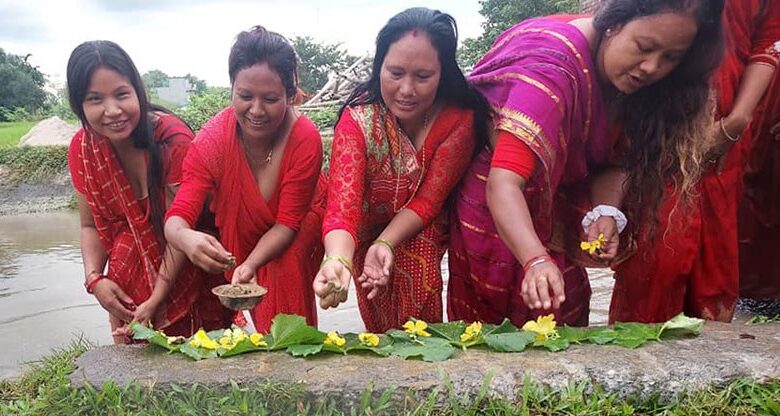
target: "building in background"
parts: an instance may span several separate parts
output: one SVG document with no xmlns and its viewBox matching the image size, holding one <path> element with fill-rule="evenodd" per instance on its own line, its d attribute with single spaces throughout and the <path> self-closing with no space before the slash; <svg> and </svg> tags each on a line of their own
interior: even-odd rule
<svg viewBox="0 0 780 416">
<path fill-rule="evenodd" d="M 155 91 L 159 99 L 167 103 L 172 103 L 179 107 L 188 104 L 190 94 L 194 87 L 186 77 L 172 77 L 168 79 L 168 86 L 164 87 L 157 87 Z"/>
</svg>

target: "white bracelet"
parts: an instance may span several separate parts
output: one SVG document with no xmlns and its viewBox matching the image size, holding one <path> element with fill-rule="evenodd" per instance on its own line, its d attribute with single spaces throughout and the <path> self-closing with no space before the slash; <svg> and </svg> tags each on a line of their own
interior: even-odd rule
<svg viewBox="0 0 780 416">
<path fill-rule="evenodd" d="M 602 216 L 609 216 L 615 219 L 619 233 L 621 233 L 625 228 L 627 224 L 627 218 L 618 208 L 608 205 L 597 205 L 583 217 L 581 224 L 585 233 L 587 233 L 590 225 Z"/>
</svg>

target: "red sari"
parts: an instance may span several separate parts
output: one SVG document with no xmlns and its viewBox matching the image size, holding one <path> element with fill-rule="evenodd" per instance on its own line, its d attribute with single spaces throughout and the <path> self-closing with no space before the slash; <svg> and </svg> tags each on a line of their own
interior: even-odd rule
<svg viewBox="0 0 780 416">
<path fill-rule="evenodd" d="M 698 195 L 691 206 L 682 207 L 670 220 L 669 215 L 678 198 L 671 187 L 666 188 L 664 201 L 658 213 L 660 222 L 654 243 L 647 229 L 641 229 L 638 254 L 615 268 L 616 281 L 610 308 L 610 321 L 662 322 L 680 313 L 712 320 L 731 321 L 739 293 L 739 272 L 737 230 L 737 212 L 742 192 L 742 178 L 752 141 L 749 127 L 729 152 L 722 172 L 718 173 L 714 165 L 702 177 L 696 189 Z M 714 82 L 718 100 L 716 120 L 730 113 L 744 69 L 749 63 L 760 62 L 777 67 L 777 58 L 768 53 L 771 45 L 780 38 L 780 2 L 770 0 L 766 5 L 767 9 L 761 14 L 761 0 L 728 0 L 724 12 L 724 25 L 728 34 L 729 46 L 725 59 L 715 75 Z"/>
<path fill-rule="evenodd" d="M 164 246 L 156 234 L 150 219 L 149 198 L 137 199 L 108 139 L 98 135 L 90 129 L 80 129 L 72 139 L 69 149 L 68 161 L 74 188 L 85 196 L 94 219 L 98 236 L 108 255 L 108 278 L 115 282 L 138 306 L 151 296 L 163 256 Z M 156 328 L 165 330 L 168 335 L 191 336 L 198 328 L 215 329 L 223 327 L 229 320 L 229 314 L 209 291 L 219 281 L 187 262 L 177 277 L 176 281 L 167 298 L 161 305 L 154 323 Z M 154 136 L 160 145 L 163 163 L 164 181 L 166 187 L 177 186 L 181 179 L 182 162 L 192 139 L 192 131 L 176 117 L 168 114 L 159 117 L 154 126 Z M 112 326 L 117 327 L 126 324 L 117 318 L 112 317 Z M 165 188 L 160 191 L 165 205 Z"/>
<path fill-rule="evenodd" d="M 166 217 L 179 216 L 192 225 L 198 216 L 198 207 L 202 206 L 210 194 L 215 195 L 210 207 L 214 214 L 222 245 L 235 256 L 239 265 L 246 259 L 263 235 L 276 223 L 296 231 L 295 239 L 282 255 L 257 270 L 257 283 L 269 289 L 264 298 L 251 312 L 255 328 L 261 332 L 268 333 L 273 318 L 280 313 L 297 314 L 305 317 L 310 325 L 316 325 L 317 320 L 312 283 L 322 257 L 322 247 L 319 241 L 322 207 L 311 205 L 322 161 L 321 137 L 315 125 L 306 116 L 299 116 L 289 135 L 279 170 L 277 185 L 271 198 L 266 201 L 260 192 L 241 144 L 234 110 L 229 107 L 210 120 L 200 131 L 184 161 L 185 179 Z M 231 281 L 232 270 L 225 274 L 225 279 Z"/>
<path fill-rule="evenodd" d="M 401 209 L 407 208 L 415 212 L 423 221 L 423 231 L 396 247 L 395 266 L 389 283 L 372 301 L 365 298 L 369 291 L 356 284 L 359 310 L 367 330 L 376 333 L 399 327 L 411 316 L 430 322 L 442 322 L 442 279 L 440 266 L 446 247 L 447 225 L 441 207 L 467 166 L 474 145 L 472 112 L 449 105 L 443 106 L 418 152 L 386 108 L 378 104 L 346 108 L 335 129 L 328 195 L 327 215 L 323 224 L 323 236 L 336 229 L 346 230 L 353 238 L 357 246 L 353 263 L 356 277 L 360 275 L 368 248 Z"/>
<path fill-rule="evenodd" d="M 740 279 L 740 296 L 753 299 L 780 299 L 780 113 L 780 72 L 776 72 L 768 94 L 766 105 L 763 113 L 756 118 L 752 125 L 752 132 L 754 140 L 744 178 L 744 195 L 740 209 L 739 233 Z"/>
<path fill-rule="evenodd" d="M 552 18 L 531 19 L 512 27 L 498 38 L 491 49 L 476 66 L 469 80 L 484 94 L 496 112 L 496 128 L 511 134 L 530 148 L 538 160 L 536 172 L 529 180 L 524 192 L 536 233 L 548 249 L 563 274 L 566 300 L 559 310 L 530 310 L 519 296 L 524 275 L 522 266 L 499 236 L 486 202 L 486 182 L 491 167 L 492 151 L 486 147 L 472 163 L 456 195 L 451 232 L 452 247 L 449 255 L 448 318 L 454 320 L 478 321 L 499 323 L 506 317 L 518 326 L 542 314 L 554 313 L 558 322 L 580 326 L 587 325 L 591 292 L 586 272 L 579 261 L 585 256 L 578 246 L 581 229 L 580 220 L 590 208 L 587 181 L 593 170 L 609 164 L 612 140 L 606 133 L 606 113 L 598 86 L 587 40 L 577 28 L 566 23 L 572 17 L 556 16 Z"/>
</svg>

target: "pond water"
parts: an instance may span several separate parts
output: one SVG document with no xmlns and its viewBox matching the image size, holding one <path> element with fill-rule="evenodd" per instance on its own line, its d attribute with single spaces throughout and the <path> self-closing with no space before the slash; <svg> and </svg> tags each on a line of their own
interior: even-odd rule
<svg viewBox="0 0 780 416">
<path fill-rule="evenodd" d="M 76 212 L 56 212 L 52 213 L 0 216 L 0 379 L 17 377 L 24 369 L 22 363 L 37 360 L 54 349 L 64 347 L 80 336 L 98 345 L 111 344 L 111 340 L 107 314 L 92 296 L 85 293 L 79 243 L 79 220 Z M 327 311 L 319 310 L 320 329 L 344 332 L 359 332 L 363 330 L 353 289 L 346 304 Z M 612 287 L 611 272 L 603 270 L 589 270 L 593 292 L 590 321 L 592 325 L 605 324 Z"/>
</svg>

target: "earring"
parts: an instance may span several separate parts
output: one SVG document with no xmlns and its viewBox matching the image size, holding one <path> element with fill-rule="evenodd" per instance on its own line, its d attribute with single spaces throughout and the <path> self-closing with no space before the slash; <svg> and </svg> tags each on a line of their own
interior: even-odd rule
<svg viewBox="0 0 780 416">
<path fill-rule="evenodd" d="M 607 28 L 605 32 L 605 36 L 610 37 L 612 33 L 612 29 L 611 28 Z"/>
</svg>

